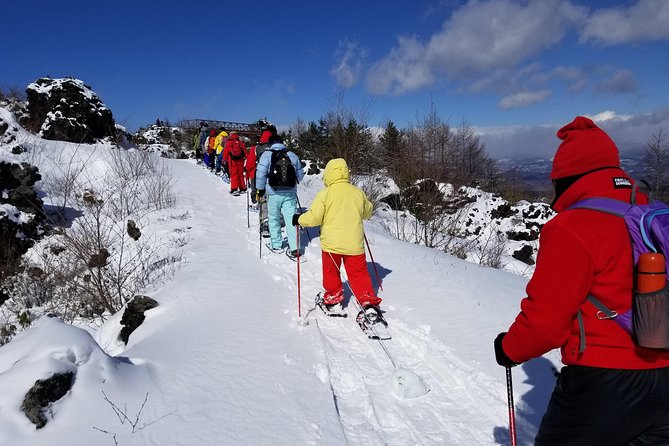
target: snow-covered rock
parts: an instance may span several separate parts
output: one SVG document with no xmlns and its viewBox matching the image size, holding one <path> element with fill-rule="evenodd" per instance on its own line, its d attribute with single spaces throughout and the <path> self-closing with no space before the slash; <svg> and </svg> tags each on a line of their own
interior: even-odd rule
<svg viewBox="0 0 669 446">
<path fill-rule="evenodd" d="M 29 126 L 39 131 L 42 137 L 46 139 L 66 141 L 80 143 L 92 143 L 103 138 L 115 136 L 115 125 L 111 110 L 107 108 L 89 86 L 80 80 L 68 77 L 60 79 L 41 78 L 30 84 L 26 90 L 28 98 Z"/>
</svg>

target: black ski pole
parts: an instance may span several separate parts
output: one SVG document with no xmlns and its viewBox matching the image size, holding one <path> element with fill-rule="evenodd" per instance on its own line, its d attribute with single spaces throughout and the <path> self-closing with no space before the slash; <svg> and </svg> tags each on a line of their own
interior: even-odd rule
<svg viewBox="0 0 669 446">
<path fill-rule="evenodd" d="M 246 194 L 246 198 L 247 198 L 246 202 L 247 206 L 247 229 L 250 228 L 250 210 L 249 205 L 250 207 L 249 200 L 249 190 L 247 185 Z"/>
<path fill-rule="evenodd" d="M 507 395 L 508 402 L 509 422 L 509 427 L 511 446 L 516 446 L 517 444 L 516 432 L 515 415 L 513 393 L 512 378 L 511 367 L 506 366 L 506 371 Z"/>
</svg>

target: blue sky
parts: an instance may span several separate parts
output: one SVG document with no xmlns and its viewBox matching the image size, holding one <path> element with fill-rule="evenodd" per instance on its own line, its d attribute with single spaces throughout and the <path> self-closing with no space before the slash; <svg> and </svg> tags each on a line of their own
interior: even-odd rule
<svg viewBox="0 0 669 446">
<path fill-rule="evenodd" d="M 421 120 L 432 102 L 442 119 L 456 126 L 464 120 L 479 130 L 491 153 L 503 156 L 512 153 L 540 154 L 556 147 L 555 129 L 580 114 L 594 117 L 621 144 L 644 144 L 661 126 L 669 130 L 669 0 L 588 1 L 538 0 L 437 1 L 341 0 L 337 2 L 201 1 L 62 1 L 11 0 L 2 4 L 4 44 L 0 46 L 0 87 L 23 89 L 36 78 L 73 76 L 87 82 L 113 112 L 117 122 L 132 130 L 160 119 L 205 118 L 250 123 L 264 116 L 279 126 L 290 126 L 299 118 L 310 122 L 341 104 L 372 126 L 382 126 L 389 118 L 402 128 Z"/>
</svg>

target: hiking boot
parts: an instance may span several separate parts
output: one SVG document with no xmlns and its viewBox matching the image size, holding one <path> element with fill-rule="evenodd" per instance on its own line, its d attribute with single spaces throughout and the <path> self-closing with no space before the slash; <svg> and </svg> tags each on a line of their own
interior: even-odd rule
<svg viewBox="0 0 669 446">
<path fill-rule="evenodd" d="M 343 309 L 342 302 L 331 305 L 325 305 L 327 311 L 338 313 L 345 311 Z"/>
<path fill-rule="evenodd" d="M 381 317 L 380 311 L 378 307 L 371 305 L 369 305 L 365 307 L 364 308 L 365 315 L 368 321 L 373 324 L 377 322 Z"/>
<path fill-rule="evenodd" d="M 273 253 L 279 254 L 284 252 L 284 248 L 282 247 L 278 248 L 274 248 L 271 243 L 267 243 L 266 246 L 269 250 Z"/>
<path fill-rule="evenodd" d="M 289 257 L 292 259 L 297 259 L 299 254 L 300 257 L 302 255 L 299 250 L 293 250 L 288 252 L 287 253 L 288 257 Z"/>
</svg>

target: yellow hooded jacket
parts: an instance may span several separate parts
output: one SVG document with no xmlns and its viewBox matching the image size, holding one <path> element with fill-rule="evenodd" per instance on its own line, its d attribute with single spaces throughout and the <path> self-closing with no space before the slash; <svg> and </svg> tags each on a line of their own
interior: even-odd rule
<svg viewBox="0 0 669 446">
<path fill-rule="evenodd" d="M 345 160 L 340 158 L 330 160 L 327 164 L 322 178 L 326 188 L 318 192 L 309 210 L 300 216 L 298 221 L 301 226 L 306 227 L 321 226 L 320 237 L 322 251 L 345 255 L 358 255 L 364 253 L 364 238 L 363 221 L 370 218 L 374 207 L 362 190 L 350 183 L 349 178 L 349 170 Z"/>
<path fill-rule="evenodd" d="M 226 141 L 227 141 L 228 133 L 224 131 L 222 131 L 216 136 L 215 143 L 216 154 L 219 155 L 223 151 Z"/>
</svg>

